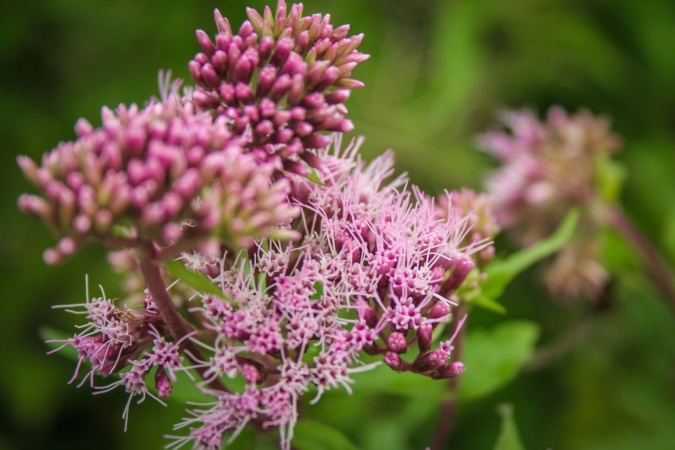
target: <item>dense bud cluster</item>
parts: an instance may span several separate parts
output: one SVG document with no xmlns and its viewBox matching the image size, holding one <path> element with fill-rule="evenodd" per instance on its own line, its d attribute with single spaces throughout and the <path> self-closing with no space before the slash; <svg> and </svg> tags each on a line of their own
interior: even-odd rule
<svg viewBox="0 0 675 450">
<path fill-rule="evenodd" d="M 218 29 L 214 44 L 203 30 L 197 31 L 197 38 L 203 50 L 189 64 L 191 76 L 199 86 L 194 93 L 195 103 L 202 108 L 212 110 L 219 116 L 226 117 L 230 128 L 235 134 L 249 132 L 252 140 L 247 145 L 259 161 L 271 158 L 282 160 L 287 170 L 305 174 L 306 168 L 298 163 L 301 159 L 315 167 L 319 164 L 314 154 L 304 150 L 325 148 L 331 139 L 319 132 L 347 132 L 353 129 L 352 123 L 344 117 L 347 111 L 344 105 L 352 89 L 362 87 L 364 83 L 348 78 L 356 65 L 369 57 L 356 51 L 364 35 L 346 37 L 350 26 L 346 25 L 334 29 L 329 22 L 331 16 L 318 14 L 302 17 L 303 4 L 293 4 L 288 11 L 285 1 L 280 0 L 275 12 L 266 7 L 262 16 L 251 8 L 246 9 L 249 18 L 235 34 L 228 21 L 216 10 L 215 16 Z"/>
<path fill-rule="evenodd" d="M 155 242 L 162 246 L 176 245 L 216 236 L 232 247 L 249 245 L 254 239 L 269 235 L 294 235 L 277 227 L 297 215 L 298 209 L 288 205 L 289 182 L 283 178 L 272 182 L 272 175 L 279 167 L 257 163 L 252 156 L 244 152 L 245 139 L 229 131 L 224 117 L 213 119 L 208 112 L 195 112 L 193 104 L 173 94 L 163 101 L 153 101 L 145 108 L 119 106 L 115 111 L 103 107 L 101 128 L 95 129 L 83 118 L 76 125 L 78 140 L 61 144 L 42 158 L 41 167 L 25 155 L 17 159 L 27 177 L 45 196 L 23 195 L 19 200 L 20 210 L 37 216 L 51 226 L 62 239 L 56 247 L 45 252 L 45 261 L 55 263 L 72 254 L 87 240 L 92 239 L 116 246 L 133 247 L 142 242 Z M 120 227 L 126 227 L 126 236 L 120 236 Z"/>
</svg>

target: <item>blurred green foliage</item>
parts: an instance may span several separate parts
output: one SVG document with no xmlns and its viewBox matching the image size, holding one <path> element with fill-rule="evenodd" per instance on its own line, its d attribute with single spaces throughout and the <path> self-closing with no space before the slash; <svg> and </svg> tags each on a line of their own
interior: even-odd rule
<svg viewBox="0 0 675 450">
<path fill-rule="evenodd" d="M 479 187 L 494 162 L 474 149 L 474 135 L 490 125 L 498 108 L 528 106 L 542 112 L 552 104 L 609 114 L 626 143 L 618 159 L 626 166 L 627 181 L 621 199 L 628 213 L 675 263 L 675 182 L 672 175 L 675 164 L 675 2 L 664 0 L 633 1 L 605 0 L 426 0 L 393 2 L 384 0 L 306 0 L 306 12 L 331 12 L 334 24 L 351 23 L 353 32 L 367 34 L 361 49 L 373 57 L 354 72 L 367 86 L 348 101 L 357 132 L 367 137 L 363 151 L 368 159 L 388 148 L 396 150 L 400 171 L 408 171 L 414 183 L 433 193 L 462 186 Z M 145 101 L 157 92 L 157 70 L 171 68 L 176 76 L 187 78 L 187 62 L 199 50 L 193 32 L 200 27 L 213 34 L 212 9 L 217 6 L 236 25 L 245 19 L 244 6 L 262 9 L 264 1 L 157 0 L 38 0 L 30 2 L 3 2 L 0 6 L 0 169 L 4 180 L 0 204 L 0 267 L 5 295 L 0 305 L 0 449 L 160 449 L 173 424 L 186 413 L 179 407 L 164 408 L 150 400 L 142 406 L 132 405 L 129 431 L 123 434 L 122 410 L 127 397 L 121 391 L 93 398 L 88 387 L 67 386 L 74 364 L 65 358 L 45 355 L 47 348 L 39 336 L 40 326 L 71 330 L 74 318 L 49 306 L 84 301 L 84 274 L 89 273 L 92 287 L 102 283 L 110 297 L 119 296 L 119 278 L 108 269 L 102 249 L 92 246 L 61 267 L 45 267 L 41 260 L 42 250 L 54 242 L 40 224 L 16 212 L 16 197 L 27 188 L 13 159 L 20 153 L 36 158 L 60 141 L 74 138 L 73 124 L 82 115 L 97 125 L 100 106 Z M 513 403 L 522 445 L 530 449 L 670 449 L 675 443 L 675 320 L 649 283 L 633 254 L 617 236 L 607 236 L 607 260 L 615 276 L 613 302 L 572 350 L 547 368 L 525 373 L 493 395 L 462 403 L 450 447 L 470 450 L 493 448 L 500 428 L 496 404 Z M 357 382 L 352 395 L 331 391 L 316 405 L 303 408 L 307 416 L 345 434 L 357 446 L 369 449 L 424 448 L 435 425 L 440 397 L 406 396 Z M 537 322 L 542 333 L 539 345 L 548 345 L 590 311 L 590 305 L 564 305 L 550 301 L 541 289 L 535 268 L 518 277 L 501 298 L 509 313 L 504 317 L 478 309 L 471 314 L 467 327 L 494 327 L 502 320 L 521 319 Z M 480 344 L 482 363 L 490 361 L 489 340 Z M 506 350 L 496 345 L 494 359 L 498 362 Z"/>
</svg>

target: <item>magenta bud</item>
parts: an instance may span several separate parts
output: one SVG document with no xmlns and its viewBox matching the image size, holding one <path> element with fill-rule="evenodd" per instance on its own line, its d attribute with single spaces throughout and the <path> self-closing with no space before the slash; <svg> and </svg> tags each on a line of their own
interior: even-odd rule
<svg viewBox="0 0 675 450">
<path fill-rule="evenodd" d="M 296 133 L 299 137 L 303 137 L 307 136 L 312 133 L 314 129 L 311 124 L 310 124 L 306 122 L 301 122 L 296 125 L 295 125 L 294 129 Z"/>
<path fill-rule="evenodd" d="M 179 179 L 174 182 L 172 189 L 175 192 L 186 200 L 191 200 L 201 187 L 201 183 L 200 174 L 198 170 L 194 168 L 191 168 L 186 170 L 184 174 Z"/>
<path fill-rule="evenodd" d="M 248 383 L 252 384 L 256 384 L 262 379 L 259 372 L 254 365 L 250 364 L 243 364 L 242 369 L 242 376 Z"/>
<path fill-rule="evenodd" d="M 215 68 L 209 63 L 203 64 L 200 70 L 201 76 L 208 86 L 213 89 L 217 89 L 220 85 L 220 78 L 216 72 Z"/>
<path fill-rule="evenodd" d="M 232 35 L 232 30 L 228 20 L 222 16 L 218 9 L 214 9 L 214 16 L 218 31 L 222 33 L 226 33 L 227 34 Z"/>
<path fill-rule="evenodd" d="M 297 53 L 291 53 L 287 59 L 282 69 L 282 73 L 287 73 L 291 75 L 298 74 L 305 75 L 307 71 L 307 65 L 304 61 L 301 55 Z"/>
<path fill-rule="evenodd" d="M 255 65 L 249 60 L 242 57 L 242 58 L 237 61 L 234 72 L 234 80 L 245 83 L 247 83 L 250 81 Z"/>
<path fill-rule="evenodd" d="M 205 54 L 210 58 L 215 52 L 215 47 L 211 40 L 206 33 L 202 30 L 196 30 L 196 35 L 197 39 Z"/>
<path fill-rule="evenodd" d="M 22 194 L 18 200 L 18 206 L 20 211 L 24 213 L 33 215 L 44 220 L 50 220 L 53 212 L 51 205 L 44 199 L 37 196 L 26 194 Z"/>
<path fill-rule="evenodd" d="M 225 101 L 226 105 L 231 105 L 235 103 L 236 99 L 236 95 L 234 86 L 228 83 L 224 83 L 220 85 L 218 93 L 219 92 L 220 97 Z"/>
<path fill-rule="evenodd" d="M 216 36 L 216 44 L 217 48 L 225 53 L 227 53 L 229 46 L 232 41 L 232 37 L 230 34 L 222 33 L 218 33 Z"/>
<path fill-rule="evenodd" d="M 267 120 L 264 120 L 257 125 L 255 129 L 256 135 L 258 135 L 258 137 L 262 138 L 266 137 L 274 131 L 274 127 L 271 121 Z"/>
<path fill-rule="evenodd" d="M 202 89 L 200 88 L 196 88 L 193 94 L 193 99 L 196 105 L 204 109 L 212 109 L 217 107 L 221 104 L 217 99 Z"/>
<path fill-rule="evenodd" d="M 401 354 L 405 353 L 407 351 L 408 347 L 404 333 L 396 332 L 392 332 L 387 340 L 387 344 L 390 350 L 396 353 Z"/>
<path fill-rule="evenodd" d="M 159 397 L 167 397 L 171 395 L 172 391 L 172 385 L 168 376 L 163 366 L 159 365 L 157 368 L 155 375 L 155 387 L 157 388 Z"/>
<path fill-rule="evenodd" d="M 397 371 L 401 370 L 402 366 L 402 361 L 401 357 L 396 353 L 391 351 L 385 352 L 384 363 L 394 370 Z"/>
<path fill-rule="evenodd" d="M 179 225 L 172 222 L 165 225 L 162 231 L 162 237 L 165 242 L 169 243 L 178 241 L 183 233 L 183 228 Z"/>
<path fill-rule="evenodd" d="M 276 131 L 276 142 L 284 144 L 289 142 L 293 137 L 296 134 L 289 128 L 283 128 Z"/>
<path fill-rule="evenodd" d="M 258 47 L 258 54 L 260 59 L 258 64 L 266 64 L 269 57 L 275 44 L 275 40 L 270 36 L 263 36 Z"/>
<path fill-rule="evenodd" d="M 432 373 L 432 378 L 437 379 L 443 379 L 455 377 L 459 375 L 464 372 L 465 368 L 464 363 L 457 361 L 450 364 L 441 367 Z"/>
<path fill-rule="evenodd" d="M 430 311 L 427 317 L 430 319 L 434 319 L 443 318 L 449 316 L 450 312 L 450 308 L 445 302 L 441 301 L 437 301 Z"/>
<path fill-rule="evenodd" d="M 273 66 L 269 65 L 261 69 L 259 73 L 259 79 L 256 91 L 258 96 L 263 96 L 267 94 L 272 87 L 276 79 L 276 75 L 277 69 Z"/>
<path fill-rule="evenodd" d="M 210 58 L 205 55 L 206 54 L 199 52 L 201 53 L 196 54 L 193 60 L 197 63 L 199 68 L 204 64 L 208 63 Z"/>
<path fill-rule="evenodd" d="M 86 234 L 91 228 L 91 220 L 85 215 L 80 214 L 74 218 L 73 223 L 73 228 L 77 233 L 82 234 Z"/>
<path fill-rule="evenodd" d="M 250 86 L 246 84 L 240 82 L 235 85 L 235 95 L 241 102 L 246 103 L 251 103 L 254 99 L 254 94 Z"/>
<path fill-rule="evenodd" d="M 195 83 L 202 85 L 206 83 L 202 78 L 202 73 L 201 71 L 202 65 L 197 62 L 198 61 L 193 60 L 188 63 L 188 68 L 190 71 L 190 75 Z"/>
<path fill-rule="evenodd" d="M 218 75 L 223 76 L 227 73 L 228 63 L 228 58 L 226 53 L 221 50 L 217 50 L 214 54 L 211 59 L 211 63 Z"/>
<path fill-rule="evenodd" d="M 305 78 L 302 74 L 296 73 L 292 78 L 292 83 L 290 91 L 288 97 L 288 106 L 295 106 L 299 104 L 302 99 L 305 87 Z"/>
<path fill-rule="evenodd" d="M 255 9 L 246 7 L 246 13 L 253 27 L 257 33 L 260 33 L 262 29 L 264 19 Z"/>
<path fill-rule="evenodd" d="M 341 89 L 334 92 L 328 93 L 324 95 L 325 101 L 331 105 L 344 103 L 350 97 L 351 91 L 347 89 Z"/>
<path fill-rule="evenodd" d="M 75 127 L 75 131 L 79 137 L 87 136 L 88 135 L 94 131 L 94 129 L 90 122 L 83 118 L 80 118 L 76 123 Z"/>
<path fill-rule="evenodd" d="M 305 148 L 321 149 L 327 147 L 331 142 L 331 137 L 317 134 L 312 134 L 302 139 L 302 142 Z"/>
<path fill-rule="evenodd" d="M 448 355 L 444 350 L 438 349 L 429 353 L 419 356 L 413 363 L 413 369 L 417 372 L 424 372 L 438 368 L 445 364 L 448 357 Z"/>
<path fill-rule="evenodd" d="M 425 353 L 429 351 L 431 347 L 432 341 L 432 335 L 433 329 L 432 325 L 424 325 L 418 329 L 417 333 L 418 341 L 418 347 L 421 353 Z"/>
<path fill-rule="evenodd" d="M 335 41 L 339 41 L 343 39 L 347 36 L 350 26 L 348 25 L 343 25 L 339 27 L 335 29 L 334 29 L 331 35 L 331 40 Z"/>
<path fill-rule="evenodd" d="M 352 71 L 357 65 L 359 63 L 353 62 L 352 62 L 341 65 L 338 70 L 337 78 L 345 78 L 350 76 Z"/>
<path fill-rule="evenodd" d="M 336 88 L 337 87 L 349 89 L 356 89 L 364 87 L 365 85 L 363 82 L 356 80 L 348 78 L 342 78 L 335 83 Z"/>
<path fill-rule="evenodd" d="M 318 92 L 314 92 L 309 94 L 303 99 L 302 104 L 305 108 L 312 109 L 322 109 L 328 106 L 322 94 Z"/>
<path fill-rule="evenodd" d="M 247 20 L 243 22 L 238 32 L 238 35 L 243 39 L 244 39 L 250 35 L 255 31 L 253 26 L 251 22 Z M 262 22 L 261 25 L 262 27 Z"/>
<path fill-rule="evenodd" d="M 309 34 L 307 30 L 305 30 L 298 34 L 295 40 L 296 40 L 296 46 L 294 50 L 296 52 L 299 54 L 304 54 L 305 50 L 306 50 L 309 44 Z"/>
<path fill-rule="evenodd" d="M 53 249 L 48 249 L 43 252 L 43 259 L 46 264 L 50 265 L 54 265 L 59 263 L 63 261 L 64 259 L 63 257 L 57 250 Z"/>
<path fill-rule="evenodd" d="M 105 209 L 101 209 L 96 212 L 94 219 L 94 223 L 96 228 L 98 232 L 104 233 L 108 231 L 112 224 L 113 216 L 111 212 Z"/>
<path fill-rule="evenodd" d="M 37 187 L 41 187 L 41 183 L 38 174 L 39 169 L 37 165 L 30 157 L 22 155 L 17 157 L 17 163 L 22 171 L 27 180 Z"/>
<path fill-rule="evenodd" d="M 243 108 L 243 112 L 249 119 L 250 123 L 255 123 L 259 121 L 260 120 L 258 108 L 256 105 L 245 105 Z"/>
<path fill-rule="evenodd" d="M 287 74 L 282 74 L 276 79 L 270 92 L 269 96 L 273 101 L 278 102 L 287 92 L 292 86 L 292 81 L 291 77 Z"/>
<path fill-rule="evenodd" d="M 63 237 L 59 242 L 57 246 L 60 253 L 65 256 L 70 256 L 77 251 L 79 246 L 77 242 L 71 237 Z"/>
<path fill-rule="evenodd" d="M 272 57 L 271 61 L 275 66 L 280 67 L 283 65 L 294 47 L 294 43 L 293 39 L 289 38 L 283 38 L 278 41 Z"/>
<path fill-rule="evenodd" d="M 291 109 L 290 114 L 291 112 L 291 117 L 293 120 L 300 121 L 304 121 L 306 117 L 306 112 L 305 108 L 301 107 L 298 106 Z"/>
</svg>

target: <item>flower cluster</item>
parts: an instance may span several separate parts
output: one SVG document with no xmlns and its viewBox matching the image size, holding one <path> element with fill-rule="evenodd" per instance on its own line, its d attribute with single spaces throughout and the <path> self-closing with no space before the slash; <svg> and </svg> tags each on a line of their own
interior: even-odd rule
<svg viewBox="0 0 675 450">
<path fill-rule="evenodd" d="M 67 345 L 77 349 L 79 360 L 72 382 L 78 377 L 81 364 L 86 361 L 90 363 L 92 368 L 79 384 L 78 388 L 88 379 L 92 388 L 96 388 L 100 394 L 122 385 L 129 394 L 129 401 L 124 411 L 123 418 L 128 419 L 129 405 L 132 397 L 141 396 L 139 404 L 149 395 L 162 403 L 160 399 L 150 392 L 146 383 L 146 379 L 152 369 L 156 367 L 154 379 L 159 398 L 171 396 L 172 388 L 171 380 L 176 381 L 175 371 L 183 370 L 183 358 L 180 354 L 180 342 L 168 342 L 164 336 L 166 332 L 163 318 L 157 311 L 151 296 L 146 296 L 144 311 L 139 311 L 125 307 L 118 307 L 102 293 L 102 297 L 90 299 L 85 304 L 58 306 L 76 314 L 84 314 L 88 320 L 88 324 L 74 337 L 61 341 L 51 341 L 64 343 L 57 350 Z M 120 380 L 107 386 L 94 386 L 94 375 L 105 377 L 122 371 Z M 71 308 L 83 308 L 78 311 Z"/>
<path fill-rule="evenodd" d="M 470 253 L 481 250 L 486 241 L 462 247 L 467 232 L 466 219 L 457 212 L 439 220 L 436 204 L 415 189 L 408 190 L 403 176 L 386 185 L 384 180 L 392 174 L 393 154 L 387 153 L 366 166 L 355 158 L 355 146 L 342 154 L 323 152 L 319 155 L 327 170 L 320 185 L 298 178 L 293 191 L 302 197 L 303 214 L 299 222 L 303 237 L 296 243 L 286 245 L 276 240 L 261 240 L 254 250 L 230 259 L 226 254 L 218 266 L 228 268 L 212 281 L 223 288 L 224 298 L 206 296 L 195 312 L 205 319 L 205 327 L 216 333 L 215 344 L 208 348 L 213 356 L 202 366 L 211 377 L 243 378 L 248 385 L 243 393 L 217 393 L 218 401 L 210 410 L 197 410 L 181 426 L 191 426 L 190 437 L 178 438 L 177 444 L 193 441 L 198 448 L 218 449 L 227 431 L 235 435 L 249 421 L 261 417 L 263 427 L 280 426 L 284 448 L 290 445 L 298 400 L 312 385 L 318 390 L 316 401 L 323 391 L 342 385 L 349 391 L 350 373 L 370 368 L 359 363 L 360 352 L 382 356 L 385 363 L 396 371 L 411 371 L 437 379 L 457 376 L 464 370 L 461 362 L 448 363 L 453 337 L 433 350 L 432 333 L 436 326 L 450 319 L 452 303 L 448 298 L 474 266 Z M 210 273 L 210 263 L 192 255 L 186 258 L 187 265 Z M 413 353 L 409 361 L 401 355 Z"/>
<path fill-rule="evenodd" d="M 261 15 L 249 8 L 248 19 L 236 34 L 217 10 L 215 44 L 201 31 L 196 32 L 202 50 L 188 66 L 197 87 L 178 94 L 180 84 L 161 77 L 162 100 L 152 100 L 146 107 L 104 108 L 100 129 L 81 119 L 75 127 L 78 137 L 44 154 L 40 165 L 27 157 L 17 159 L 25 175 L 43 195 L 21 195 L 19 208 L 46 221 L 61 239 L 55 248 L 45 251 L 47 263 L 60 262 L 91 239 L 124 251 L 110 254 L 112 267 L 128 274 L 126 288 L 142 297 L 121 307 L 102 296 L 68 310 L 87 316 L 80 334 L 60 342 L 79 351 L 79 367 L 86 362 L 92 366 L 85 379 L 100 393 L 122 386 L 130 395 L 123 417 L 127 418 L 131 398 L 168 397 L 178 370 L 193 370 L 202 378 L 196 385 L 216 402 L 195 410 L 175 428 L 190 428 L 187 436 L 175 437 L 169 448 L 191 443 L 196 449 L 219 450 L 226 438 L 233 439 L 249 423 L 280 430 L 282 448 L 289 449 L 301 396 L 315 389 L 317 402 L 324 391 L 342 386 L 350 392 L 351 374 L 384 363 L 397 372 L 409 371 L 435 379 L 455 377 L 465 369 L 461 361 L 450 360 L 453 341 L 465 320 L 454 316 L 455 334 L 435 344 L 432 335 L 443 336 L 439 325 L 451 320 L 457 292 L 470 274 L 479 272 L 492 256 L 490 241 L 496 232 L 488 198 L 467 190 L 432 199 L 410 184 L 404 175 L 393 179 L 393 152 L 388 152 L 367 165 L 357 156 L 361 138 L 342 151 L 340 133 L 352 130 L 344 103 L 360 82 L 348 78 L 356 65 L 369 57 L 356 51 L 363 35 L 347 37 L 349 26 L 333 28 L 327 15 L 302 16 L 302 4 L 287 6 L 279 0 L 275 13 L 268 7 Z M 120 379 L 105 386 L 94 386 L 94 375 L 106 377 L 119 373 Z M 154 370 L 155 395 L 146 381 Z M 365 364 L 363 354 L 374 356 L 375 363 Z"/>
<path fill-rule="evenodd" d="M 585 110 L 570 116 L 559 107 L 550 108 L 546 122 L 540 122 L 532 111 L 504 112 L 500 118 L 509 131 L 495 130 L 481 136 L 480 145 L 499 159 L 504 165 L 491 176 L 486 184 L 494 202 L 495 214 L 500 225 L 506 229 L 518 243 L 524 246 L 530 245 L 550 235 L 570 209 L 579 208 L 585 213 L 579 226 L 584 230 L 554 259 L 547 277 L 549 287 L 555 294 L 563 297 L 576 298 L 585 295 L 595 299 L 600 294 L 607 279 L 607 273 L 599 262 L 598 247 L 596 237 L 600 223 L 597 207 L 600 197 L 597 187 L 599 165 L 602 160 L 620 147 L 620 138 L 609 131 L 609 120 L 595 117 Z"/>
<path fill-rule="evenodd" d="M 302 17 L 303 4 L 293 4 L 289 11 L 284 0 L 279 0 L 275 13 L 267 6 L 262 16 L 252 8 L 247 9 L 249 20 L 244 22 L 237 33 L 233 33 L 229 23 L 216 9 L 215 16 L 218 31 L 214 44 L 203 30 L 196 31 L 203 52 L 196 55 L 189 65 L 192 78 L 199 86 L 194 93 L 195 103 L 202 108 L 212 110 L 219 116 L 227 118 L 230 129 L 238 135 L 248 130 L 252 138 L 247 146 L 259 161 L 270 159 L 281 160 L 287 170 L 306 174 L 306 167 L 298 163 L 301 158 L 315 168 L 319 163 L 314 154 L 305 150 L 326 147 L 331 140 L 319 131 L 346 132 L 353 130 L 352 122 L 344 118 L 347 111 L 344 105 L 352 89 L 362 87 L 364 83 L 348 78 L 356 65 L 369 57 L 356 51 L 364 35 L 348 37 L 349 25 L 334 28 L 329 22 L 331 16 L 318 14 Z"/>
<path fill-rule="evenodd" d="M 289 182 L 283 178 L 272 182 L 272 174 L 279 168 L 270 164 L 259 164 L 243 150 L 245 139 L 229 131 L 224 117 L 213 119 L 208 112 L 197 112 L 188 99 L 180 100 L 175 92 L 163 101 L 153 101 L 145 108 L 119 106 L 115 111 L 103 107 L 103 125 L 98 130 L 82 118 L 75 127 L 79 137 L 76 141 L 64 143 L 43 156 L 41 167 L 25 155 L 17 159 L 27 177 L 45 196 L 23 195 L 19 200 L 20 210 L 37 216 L 51 226 L 62 239 L 56 247 L 45 252 L 45 261 L 55 263 L 72 254 L 87 240 L 92 239 L 116 246 L 133 247 L 140 242 L 154 242 L 162 246 L 190 244 L 214 235 L 233 247 L 248 245 L 257 238 L 269 235 L 293 235 L 278 228 L 298 214 L 298 209 L 288 205 Z M 120 236 L 120 227 L 127 227 L 126 236 Z"/>
</svg>

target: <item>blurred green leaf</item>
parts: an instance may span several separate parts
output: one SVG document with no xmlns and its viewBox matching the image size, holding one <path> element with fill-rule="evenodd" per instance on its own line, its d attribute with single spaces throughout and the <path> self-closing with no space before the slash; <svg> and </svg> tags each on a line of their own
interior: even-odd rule
<svg viewBox="0 0 675 450">
<path fill-rule="evenodd" d="M 293 447 L 302 450 L 358 450 L 358 448 L 341 432 L 323 423 L 314 421 L 304 420 L 297 423 L 294 430 Z"/>
<path fill-rule="evenodd" d="M 212 282 L 209 278 L 201 273 L 190 270 L 184 264 L 176 260 L 165 262 L 164 265 L 173 276 L 179 279 L 197 292 L 212 294 L 222 298 L 228 299 L 227 298 L 217 285 Z"/>
<path fill-rule="evenodd" d="M 462 361 L 467 369 L 461 376 L 460 387 L 460 398 L 466 400 L 482 398 L 494 392 L 504 386 L 516 377 L 520 369 L 532 356 L 540 332 L 537 324 L 527 321 L 508 321 L 500 324 L 490 330 L 474 330 L 468 333 L 465 344 Z"/>
<path fill-rule="evenodd" d="M 579 211 L 573 209 L 566 216 L 556 231 L 549 237 L 527 248 L 518 251 L 510 255 L 505 259 L 495 260 L 486 268 L 487 278 L 482 287 L 482 294 L 493 299 L 499 298 L 505 288 L 513 278 L 535 263 L 551 255 L 561 248 L 571 237 L 574 232 L 579 215 Z"/>
<path fill-rule="evenodd" d="M 440 401 L 445 396 L 446 398 L 449 394 L 445 392 L 443 383 L 409 372 L 397 373 L 387 366 L 382 364 L 368 371 L 353 374 L 352 377 L 355 381 L 361 390 L 377 393 L 386 393 L 399 396 L 405 396 L 415 398 L 423 397 L 431 401 Z"/>
<path fill-rule="evenodd" d="M 502 419 L 501 428 L 494 450 L 525 450 L 525 448 L 521 442 L 513 414 L 513 406 L 510 404 L 502 404 L 498 406 L 498 411 Z"/>
<path fill-rule="evenodd" d="M 482 294 L 476 296 L 471 299 L 471 304 L 482 308 L 491 311 L 501 314 L 505 314 L 507 310 L 505 307 L 492 298 Z"/>
<path fill-rule="evenodd" d="M 602 198 L 606 202 L 612 204 L 620 200 L 620 196 L 623 185 L 626 178 L 626 170 L 622 164 L 608 157 L 603 157 L 598 162 L 598 169 L 597 173 L 598 181 L 598 188 Z"/>
</svg>

